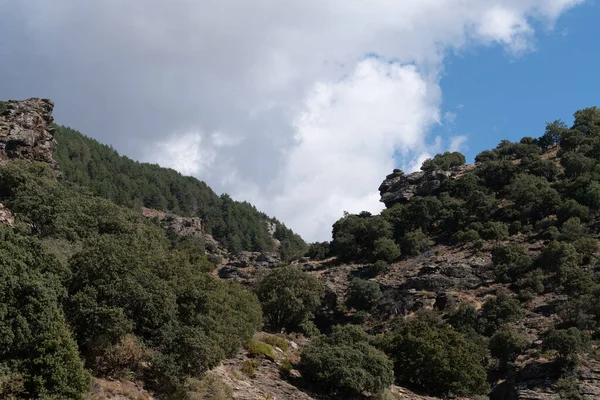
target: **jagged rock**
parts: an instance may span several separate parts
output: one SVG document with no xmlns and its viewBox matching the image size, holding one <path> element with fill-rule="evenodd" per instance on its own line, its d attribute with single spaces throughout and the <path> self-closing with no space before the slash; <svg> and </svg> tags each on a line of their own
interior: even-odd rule
<svg viewBox="0 0 600 400">
<path fill-rule="evenodd" d="M 233 279 L 244 284 L 249 284 L 253 282 L 260 271 L 275 268 L 281 264 L 281 258 L 277 252 L 268 252 L 264 253 L 256 252 L 240 252 L 240 253 L 230 255 L 225 264 L 218 270 L 218 276 L 224 279 Z"/>
<path fill-rule="evenodd" d="M 204 234 L 203 226 L 200 218 L 188 217 L 171 216 L 167 217 L 168 225 L 168 229 L 176 234 L 180 236 L 193 237 L 197 237 L 201 238 Z"/>
<path fill-rule="evenodd" d="M 392 174 L 388 175 L 379 188 L 381 198 L 380 201 L 384 203 L 388 208 L 397 203 L 406 203 L 416 195 L 426 195 L 430 193 L 441 186 L 442 182 L 448 179 L 454 179 L 461 175 L 468 167 L 462 166 L 448 171 L 442 170 L 438 170 L 427 172 L 419 171 L 406 175 L 401 170 L 395 170 Z"/>
<path fill-rule="evenodd" d="M 48 162 L 55 170 L 59 167 L 52 157 L 55 142 L 50 124 L 53 120 L 52 113 L 54 105 L 49 99 L 31 98 L 23 101 L 9 100 L 7 104 L 7 110 L 0 117 L 0 161 L 18 158 L 33 161 Z"/>
<path fill-rule="evenodd" d="M 14 218 L 11 213 L 9 209 L 5 207 L 1 202 L 0 204 L 0 223 L 3 223 L 13 227 L 14 223 Z"/>
<path fill-rule="evenodd" d="M 403 286 L 407 289 L 412 289 L 436 292 L 446 291 L 452 289 L 475 289 L 483 283 L 489 278 L 479 262 L 475 261 L 471 263 L 462 263 L 439 265 L 432 265 L 421 268 L 419 275 L 411 278 L 407 279 Z"/>
</svg>

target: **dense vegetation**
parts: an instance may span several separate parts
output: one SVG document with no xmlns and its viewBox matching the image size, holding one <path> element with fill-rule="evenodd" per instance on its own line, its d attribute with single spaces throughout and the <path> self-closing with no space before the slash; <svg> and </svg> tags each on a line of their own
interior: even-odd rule
<svg viewBox="0 0 600 400">
<path fill-rule="evenodd" d="M 69 127 L 57 126 L 55 133 L 57 144 L 54 156 L 59 163 L 64 180 L 68 183 L 88 188 L 95 195 L 109 199 L 117 204 L 133 208 L 145 207 L 172 212 L 176 215 L 201 217 L 206 230 L 226 248 L 235 253 L 243 250 L 250 251 L 271 251 L 275 249 L 273 240 L 266 224 L 271 223 L 275 225 L 274 237 L 281 242 L 280 251 L 286 260 L 304 253 L 306 245 L 303 240 L 279 221 L 266 215 L 247 202 L 237 202 L 225 194 L 218 196 L 203 182 L 188 176 L 183 176 L 177 172 L 154 164 L 140 163 L 118 154 L 114 149 L 85 136 Z"/>
<path fill-rule="evenodd" d="M 456 305 L 451 304 L 442 312 L 397 318 L 393 329 L 371 341 L 393 361 L 396 380 L 411 387 L 438 395 L 466 395 L 483 394 L 489 389 L 487 373 L 510 380 L 516 370 L 516 360 L 532 346 L 530 338 L 519 332 L 529 300 L 548 293 L 559 294 L 555 312 L 560 320 L 549 332 L 538 332 L 544 344 L 537 349 L 555 356 L 556 365 L 567 377 L 558 384 L 559 389 L 564 386 L 582 354 L 590 350 L 590 337 L 598 337 L 600 326 L 600 279 L 597 273 L 600 206 L 600 109 L 593 107 L 576 112 L 573 127 L 558 121 L 547 124 L 545 132 L 539 138 L 525 137 L 518 142 L 501 141 L 497 148 L 477 154 L 475 168 L 463 168 L 466 159 L 459 153 L 444 153 L 424 162 L 422 169 L 424 182 L 409 201 L 398 201 L 376 216 L 366 212 L 345 215 L 333 225 L 332 243 L 313 243 L 307 253 L 318 260 L 336 255 L 338 261 L 372 264 L 374 274 L 386 273 L 389 262 L 419 255 L 438 245 L 456 246 L 475 255 L 485 249 L 490 252 L 492 263 L 480 272 L 489 276 L 490 294 L 478 310 L 469 301 Z M 408 313 L 402 293 L 383 291 L 376 282 L 353 279 L 349 286 L 346 305 L 366 327 L 389 326 L 387 309 Z M 320 386 L 335 385 L 339 378 L 330 377 L 322 371 L 311 371 Z M 318 341 L 311 346 L 311 353 L 329 352 L 330 342 Z M 333 368 L 320 358 L 311 368 Z M 403 177 L 402 171 L 396 170 L 386 178 Z M 577 393 L 571 384 L 567 393 Z M 450 179 L 451 173 L 459 175 L 458 179 Z M 540 250 L 531 251 L 531 245 Z"/>
<path fill-rule="evenodd" d="M 90 375 L 139 378 L 157 392 L 186 397 L 185 393 L 212 390 L 224 399 L 230 395 L 226 388 L 201 375 L 244 344 L 249 356 L 275 359 L 273 347 L 250 338 L 263 323 L 269 332 L 299 332 L 312 337 L 296 364 L 306 385 L 332 398 L 353 398 L 368 393 L 382 397 L 392 381 L 420 392 L 442 396 L 484 395 L 495 385 L 514 381 L 524 357 L 551 359 L 561 379 L 554 385 L 568 398 L 579 398 L 574 371 L 587 353 L 597 351 L 600 334 L 600 276 L 598 272 L 600 197 L 600 109 L 591 108 L 575 112 L 575 122 L 570 128 L 560 121 L 550 123 L 540 138 L 526 137 L 517 142 L 503 141 L 494 149 L 477 154 L 475 167 L 463 168 L 466 158 L 457 152 L 440 154 L 422 164 L 425 183 L 409 201 L 396 202 L 379 215 L 347 213 L 333 225 L 333 242 L 313 243 L 305 254 L 319 260 L 335 257 L 317 266 L 317 275 L 296 266 L 273 268 L 257 278 L 252 292 L 233 283 L 214 279 L 209 273 L 215 268 L 199 241 L 167 236 L 157 221 L 141 218 L 138 207 L 145 206 L 201 217 L 212 234 L 232 251 L 274 249 L 266 222 L 273 221 L 285 258 L 305 252 L 304 242 L 285 227 L 249 206 L 215 194 L 203 183 L 158 166 L 134 162 L 68 128 L 58 128 L 56 156 L 63 171 L 63 182 L 57 183 L 49 167 L 35 163 L 14 162 L 0 168 L 0 199 L 18 218 L 15 227 L 0 227 L 0 398 L 80 399 L 90 385 Z M 425 312 L 422 298 L 445 293 L 424 293 L 418 302 L 406 288 L 382 285 L 372 276 L 387 274 L 401 260 L 420 255 L 425 259 L 448 247 L 478 259 L 484 250 L 490 257 L 489 265 L 472 267 L 483 277 L 477 294 L 463 295 Z M 317 277 L 338 263 L 354 263 L 357 269 L 345 272 L 349 281 L 342 297 Z M 539 297 L 550 303 L 546 326 L 526 335 L 527 319 Z"/>
<path fill-rule="evenodd" d="M 0 168 L 0 201 L 11 209 L 18 219 L 15 228 L 0 225 L 0 392 L 2 398 L 80 399 L 89 386 L 89 374 L 83 368 L 81 354 L 87 369 L 98 375 L 119 376 L 126 374 L 143 379 L 156 390 L 171 394 L 190 377 L 198 376 L 238 349 L 262 324 L 260 303 L 254 294 L 231 282 L 217 280 L 208 274 L 214 267 L 203 254 L 201 245 L 179 240 L 169 240 L 161 227 L 132 210 L 118 206 L 109 201 L 57 184 L 50 166 L 16 161 Z"/>
</svg>

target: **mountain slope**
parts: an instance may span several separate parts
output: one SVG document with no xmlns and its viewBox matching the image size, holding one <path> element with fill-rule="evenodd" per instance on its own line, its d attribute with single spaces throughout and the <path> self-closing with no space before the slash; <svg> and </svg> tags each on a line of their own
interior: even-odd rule
<svg viewBox="0 0 600 400">
<path fill-rule="evenodd" d="M 233 200 L 226 194 L 219 196 L 203 182 L 193 177 L 185 176 L 171 169 L 163 168 L 155 164 L 141 163 L 119 155 L 115 150 L 72 129 L 58 125 L 54 135 L 57 141 L 54 156 L 60 166 L 65 182 L 89 188 L 93 194 L 109 199 L 118 204 L 134 208 L 147 207 L 184 216 L 200 216 L 206 231 L 231 252 L 248 251 L 270 251 L 275 249 L 273 238 L 280 242 L 279 250 L 285 260 L 300 255 L 305 251 L 305 244 L 301 238 L 276 219 L 269 217 L 247 202 L 238 202 Z"/>
</svg>

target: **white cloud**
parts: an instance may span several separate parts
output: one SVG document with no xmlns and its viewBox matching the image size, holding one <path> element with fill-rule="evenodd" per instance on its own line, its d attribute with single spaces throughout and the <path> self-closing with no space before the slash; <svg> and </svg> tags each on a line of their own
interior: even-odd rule
<svg viewBox="0 0 600 400">
<path fill-rule="evenodd" d="M 454 136 L 450 138 L 450 144 L 448 150 L 455 152 L 453 151 L 463 152 L 467 150 L 466 143 L 468 139 L 468 137 L 464 135 L 459 135 L 461 136 Z"/>
<path fill-rule="evenodd" d="M 25 0 L 0 3 L 0 86 L 9 97 L 47 96 L 56 100 L 56 118 L 136 158 L 155 161 L 197 176 L 219 191 L 227 191 L 239 199 L 252 200 L 265 211 L 275 215 L 310 240 L 325 239 L 342 211 L 379 210 L 377 185 L 397 163 L 407 169 L 418 168 L 423 157 L 439 151 L 441 145 L 428 137 L 430 125 L 442 123 L 440 79 L 447 50 L 479 45 L 502 45 L 511 55 L 520 55 L 535 48 L 534 19 L 549 27 L 566 10 L 581 0 L 311 0 L 296 2 L 265 0 L 242 1 L 144 0 L 82 2 L 71 0 Z M 378 58 L 364 58 L 366 54 L 378 54 Z"/>
<path fill-rule="evenodd" d="M 450 113 L 449 111 L 444 113 L 444 120 L 449 123 L 452 124 L 456 121 L 457 115 L 457 113 L 451 112 Z"/>
</svg>

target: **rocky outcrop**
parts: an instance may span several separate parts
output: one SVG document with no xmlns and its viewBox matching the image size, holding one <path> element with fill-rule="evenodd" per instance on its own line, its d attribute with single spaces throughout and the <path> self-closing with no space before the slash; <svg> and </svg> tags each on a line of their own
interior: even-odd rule
<svg viewBox="0 0 600 400">
<path fill-rule="evenodd" d="M 53 120 L 52 113 L 54 105 L 49 99 L 32 98 L 27 100 L 19 101 L 13 100 L 3 103 L 5 111 L 0 116 L 0 162 L 16 158 L 49 163 L 55 170 L 59 167 L 52 157 L 55 142 L 50 125 Z"/>
<path fill-rule="evenodd" d="M 14 226 L 14 218 L 12 214 L 9 209 L 5 207 L 1 202 L 0 204 L 0 223 L 6 224 L 10 226 Z"/>
<path fill-rule="evenodd" d="M 218 272 L 219 277 L 226 279 L 232 279 L 244 284 L 249 284 L 253 282 L 261 271 L 275 268 L 281 264 L 281 258 L 277 252 L 269 252 L 265 253 L 255 252 L 240 252 L 242 253 L 229 255 L 227 260 Z"/>
<path fill-rule="evenodd" d="M 432 193 L 435 189 L 439 188 L 444 181 L 450 179 L 455 179 L 463 174 L 467 169 L 471 169 L 473 166 L 461 166 L 449 170 L 419 171 L 408 174 L 404 174 L 401 170 L 395 169 L 393 173 L 387 176 L 378 189 L 381 197 L 380 201 L 384 203 L 388 208 L 398 203 L 405 203 L 411 200 L 415 195 L 426 195 Z"/>
</svg>

